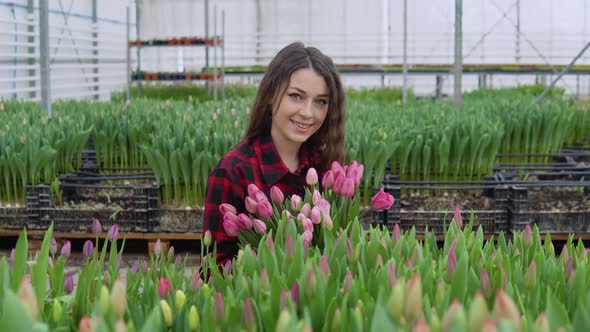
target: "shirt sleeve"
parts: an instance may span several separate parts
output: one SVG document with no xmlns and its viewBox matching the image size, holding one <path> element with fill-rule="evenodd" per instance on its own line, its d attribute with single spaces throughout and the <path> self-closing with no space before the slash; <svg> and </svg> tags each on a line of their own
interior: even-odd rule
<svg viewBox="0 0 590 332">
<path fill-rule="evenodd" d="M 219 210 L 219 206 L 223 203 L 227 203 L 235 206 L 238 211 L 243 210 L 244 200 L 244 189 L 237 174 L 233 171 L 228 170 L 224 168 L 216 167 L 210 174 L 207 184 L 204 213 L 203 235 L 208 230 L 211 234 L 212 241 L 211 246 L 217 244 L 217 264 L 221 265 L 232 259 L 238 252 L 238 239 L 227 235 L 222 224 L 223 216 Z"/>
</svg>

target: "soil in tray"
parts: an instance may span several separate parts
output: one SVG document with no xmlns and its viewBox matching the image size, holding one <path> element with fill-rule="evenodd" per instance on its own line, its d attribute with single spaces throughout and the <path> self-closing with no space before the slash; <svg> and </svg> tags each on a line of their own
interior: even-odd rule
<svg viewBox="0 0 590 332">
<path fill-rule="evenodd" d="M 495 206 L 493 198 L 487 197 L 480 193 L 471 192 L 443 193 L 439 192 L 436 194 L 426 194 L 420 193 L 402 194 L 401 198 L 396 198 L 396 204 L 400 203 L 400 208 L 402 212 L 409 211 L 454 211 L 455 206 L 459 206 L 462 211 L 469 210 L 494 210 Z"/>
<path fill-rule="evenodd" d="M 569 212 L 590 212 L 590 195 L 584 193 L 580 190 L 573 187 L 552 187 L 536 188 L 529 188 L 528 199 L 529 211 Z"/>
</svg>

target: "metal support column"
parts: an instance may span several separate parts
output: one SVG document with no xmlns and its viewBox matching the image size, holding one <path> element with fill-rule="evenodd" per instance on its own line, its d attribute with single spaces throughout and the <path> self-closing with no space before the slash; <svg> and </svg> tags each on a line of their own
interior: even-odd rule
<svg viewBox="0 0 590 332">
<path fill-rule="evenodd" d="M 27 43 L 35 45 L 35 39 L 34 35 L 35 30 L 34 23 L 35 22 L 34 15 L 34 0 L 27 0 L 27 20 L 29 24 L 27 26 L 27 32 L 30 34 L 27 38 Z M 36 76 L 36 70 L 32 68 L 36 65 L 35 52 L 35 48 L 36 47 L 32 46 L 27 47 L 27 53 L 30 55 L 27 59 L 27 65 L 29 66 L 28 73 L 29 80 L 28 85 L 29 88 L 34 88 L 36 85 L 36 80 L 31 79 Z M 29 91 L 29 98 L 34 99 L 36 96 L 36 91 Z"/>
<path fill-rule="evenodd" d="M 408 73 L 407 56 L 407 0 L 404 0 L 403 24 L 403 93 L 402 98 L 403 104 L 407 104 L 407 91 L 408 87 L 407 80 Z"/>
<path fill-rule="evenodd" d="M 204 25 L 205 23 L 205 39 L 209 39 L 209 0 L 205 0 Z M 209 71 L 209 47 L 207 43 L 205 46 L 205 66 L 204 70 L 207 74 Z M 205 81 L 206 91 L 207 89 L 207 94 L 210 95 L 210 85 L 208 81 Z"/>
<path fill-rule="evenodd" d="M 462 102 L 462 0 L 455 0 L 455 46 L 454 73 L 454 101 L 455 105 L 458 109 L 461 108 Z"/>
<path fill-rule="evenodd" d="M 92 49 L 93 47 L 92 53 L 95 58 L 93 60 L 93 81 L 94 85 L 93 89 L 95 92 L 94 99 L 99 99 L 100 95 L 99 82 L 99 67 L 98 54 L 99 56 L 98 47 L 98 29 L 97 0 L 92 0 Z"/>
<path fill-rule="evenodd" d="M 140 29 L 141 23 L 141 7 L 144 0 L 136 0 L 136 18 L 135 22 L 136 26 L 136 40 L 140 41 L 141 39 Z M 137 60 L 136 73 L 140 74 L 141 68 L 141 42 L 136 47 L 136 54 Z M 140 97 L 142 93 L 141 89 L 142 85 L 141 80 L 137 80 L 137 97 Z"/>
<path fill-rule="evenodd" d="M 130 10 L 129 5 L 126 9 L 126 24 L 127 28 L 126 35 L 126 45 L 127 49 L 126 56 L 126 80 L 127 84 L 126 95 L 126 100 L 130 100 L 131 98 L 131 48 L 129 44 L 130 42 Z"/>
<path fill-rule="evenodd" d="M 516 3 L 517 22 L 516 23 L 516 34 L 515 57 L 515 61 L 517 64 L 520 63 L 521 56 L 520 53 L 520 37 L 521 33 L 520 24 L 520 16 L 521 18 L 520 11 L 520 0 L 517 0 Z"/>
<path fill-rule="evenodd" d="M 39 23 L 40 45 L 40 61 L 41 93 L 41 104 L 43 108 L 48 114 L 50 118 L 52 114 L 51 105 L 50 67 L 49 60 L 50 56 L 49 51 L 49 15 L 48 0 L 39 0 Z"/>
<path fill-rule="evenodd" d="M 443 79 L 442 75 L 436 75 L 436 81 L 435 96 L 436 100 L 440 100 L 442 96 L 443 83 Z"/>
<path fill-rule="evenodd" d="M 222 51 L 221 58 L 221 87 L 222 99 L 225 99 L 224 80 L 225 82 L 225 9 L 223 9 L 222 12 L 221 35 L 221 53 Z"/>
<path fill-rule="evenodd" d="M 218 46 L 216 41 L 217 37 L 217 5 L 214 5 L 214 16 L 213 21 L 214 21 L 213 25 L 214 33 L 213 31 L 214 45 L 214 72 L 213 70 L 214 76 L 214 80 L 213 78 L 214 86 L 214 100 L 217 101 L 218 87 L 218 79 L 217 75 L 218 71 L 217 60 L 217 54 Z"/>
</svg>

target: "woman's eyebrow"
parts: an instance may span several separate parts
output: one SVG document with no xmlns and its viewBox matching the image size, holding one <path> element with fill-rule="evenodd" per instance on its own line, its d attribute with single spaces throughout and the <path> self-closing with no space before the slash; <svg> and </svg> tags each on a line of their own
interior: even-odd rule
<svg viewBox="0 0 590 332">
<path fill-rule="evenodd" d="M 295 90 L 296 90 L 303 94 L 307 94 L 308 93 L 304 90 L 300 88 L 293 86 L 288 87 Z M 323 94 L 318 95 L 318 97 L 329 97 L 329 94 L 325 93 Z"/>
</svg>

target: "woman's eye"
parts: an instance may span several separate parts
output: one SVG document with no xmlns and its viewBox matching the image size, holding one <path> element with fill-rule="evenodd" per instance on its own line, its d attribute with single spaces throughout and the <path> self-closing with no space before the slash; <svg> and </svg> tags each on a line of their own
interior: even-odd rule
<svg viewBox="0 0 590 332">
<path fill-rule="evenodd" d="M 290 94 L 289 96 L 294 99 L 299 100 L 301 99 L 301 96 L 298 94 Z"/>
<path fill-rule="evenodd" d="M 323 105 L 321 106 L 327 105 L 328 102 L 327 101 L 323 99 L 320 99 L 315 102 L 319 105 Z"/>
</svg>

